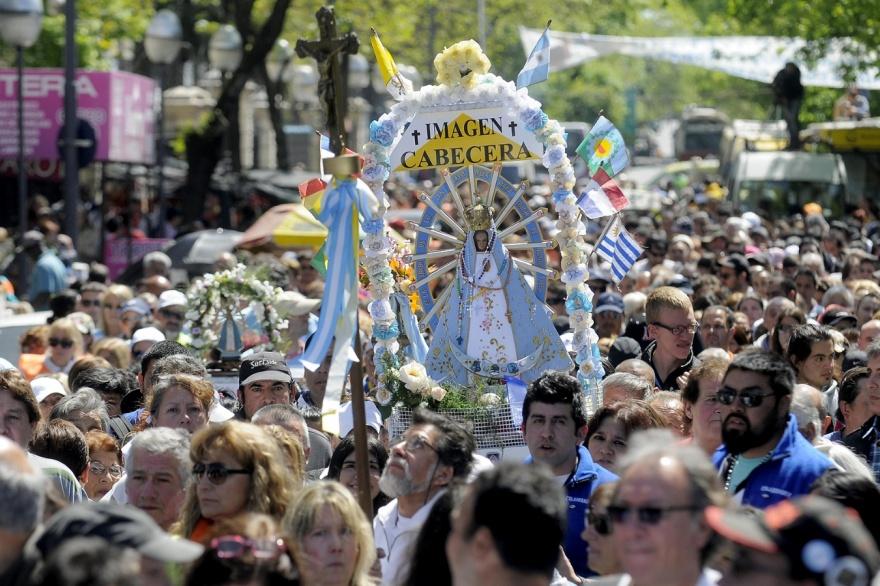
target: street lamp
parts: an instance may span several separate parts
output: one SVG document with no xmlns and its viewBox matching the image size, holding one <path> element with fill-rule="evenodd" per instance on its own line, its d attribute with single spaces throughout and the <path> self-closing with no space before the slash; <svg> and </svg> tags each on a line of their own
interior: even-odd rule
<svg viewBox="0 0 880 586">
<path fill-rule="evenodd" d="M 0 37 L 6 43 L 16 47 L 17 85 L 17 109 L 18 155 L 17 161 L 18 183 L 19 228 L 22 235 L 27 231 L 27 182 L 25 166 L 25 155 L 23 99 L 23 50 L 30 47 L 36 42 L 41 30 L 43 13 L 42 0 L 0 0 Z M 27 270 L 26 255 L 21 255 L 19 281 L 23 284 Z"/>
<path fill-rule="evenodd" d="M 243 53 L 241 36 L 236 28 L 232 25 L 227 24 L 221 26 L 211 37 L 209 43 L 209 60 L 213 66 L 220 70 L 224 78 L 227 73 L 235 70 L 241 62 Z"/>
<path fill-rule="evenodd" d="M 164 236 L 164 230 L 166 211 L 166 200 L 163 189 L 164 177 L 164 157 L 163 144 L 165 67 L 175 61 L 182 47 L 182 27 L 178 16 L 170 10 L 159 10 L 149 24 L 144 42 L 145 53 L 150 61 L 160 66 L 159 79 L 160 98 L 156 132 L 156 165 L 158 169 L 157 192 L 159 203 L 159 215 L 154 230 Z"/>
<path fill-rule="evenodd" d="M 272 82 L 276 83 L 287 82 L 291 80 L 293 73 L 289 66 L 294 55 L 294 51 L 287 40 L 283 39 L 278 39 L 269 54 L 266 63 L 267 73 Z"/>
</svg>

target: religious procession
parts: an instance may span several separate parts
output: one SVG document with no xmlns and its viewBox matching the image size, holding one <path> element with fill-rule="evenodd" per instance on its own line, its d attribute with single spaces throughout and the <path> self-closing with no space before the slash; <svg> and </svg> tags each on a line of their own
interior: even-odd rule
<svg viewBox="0 0 880 586">
<path fill-rule="evenodd" d="M 643 6 L 562 7 L 514 0 L 468 6 L 466 23 L 448 5 L 394 6 L 381 18 L 359 3 L 301 6 L 286 0 L 208 4 L 68 1 L 0 0 L 0 196 L 10 212 L 0 219 L 0 586 L 422 586 L 552 586 L 880 585 L 880 119 L 870 117 L 880 79 L 874 39 L 861 20 L 788 21 L 799 3 L 782 1 L 775 16 L 760 2 L 645 1 Z"/>
</svg>

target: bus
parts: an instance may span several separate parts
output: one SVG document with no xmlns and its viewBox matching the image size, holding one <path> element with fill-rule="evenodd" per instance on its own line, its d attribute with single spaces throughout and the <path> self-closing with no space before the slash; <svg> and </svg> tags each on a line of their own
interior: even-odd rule
<svg viewBox="0 0 880 586">
<path fill-rule="evenodd" d="M 719 157 L 723 129 L 729 124 L 727 116 L 714 108 L 690 106 L 682 112 L 681 122 L 674 135 L 674 150 L 677 160 L 688 160 L 694 157 Z"/>
</svg>

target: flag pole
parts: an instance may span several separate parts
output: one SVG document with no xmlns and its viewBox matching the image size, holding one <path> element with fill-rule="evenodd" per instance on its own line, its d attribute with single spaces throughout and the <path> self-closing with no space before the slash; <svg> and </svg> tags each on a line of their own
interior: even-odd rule
<svg viewBox="0 0 880 586">
<path fill-rule="evenodd" d="M 595 244 L 589 255 L 587 260 L 589 265 L 589 262 L 592 258 L 595 253 L 597 247 L 596 246 L 606 235 L 614 223 L 618 218 L 621 212 L 617 212 L 612 216 L 610 221 L 606 224 L 602 231 L 596 240 Z"/>
</svg>

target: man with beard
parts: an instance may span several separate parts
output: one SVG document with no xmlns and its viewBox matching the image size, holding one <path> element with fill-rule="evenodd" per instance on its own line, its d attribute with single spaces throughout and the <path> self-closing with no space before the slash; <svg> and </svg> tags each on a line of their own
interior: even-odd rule
<svg viewBox="0 0 880 586">
<path fill-rule="evenodd" d="M 374 538 L 381 567 L 382 585 L 387 586 L 402 584 L 409 573 L 411 554 L 421 528 L 435 503 L 453 481 L 466 478 L 470 468 L 475 444 L 471 435 L 461 426 L 443 415 L 418 408 L 414 413 L 411 426 L 392 448 L 379 484 L 381 491 L 394 500 L 378 510 L 374 520 Z"/>
<path fill-rule="evenodd" d="M 817 450 L 800 434 L 795 417 L 789 413 L 794 383 L 794 371 L 782 357 L 773 353 L 752 351 L 738 354 L 731 363 L 716 395 L 722 416 L 722 446 L 716 451 L 713 460 L 726 490 L 744 505 L 764 508 L 782 500 L 809 493 L 812 483 L 833 466 L 832 462 Z"/>
</svg>

